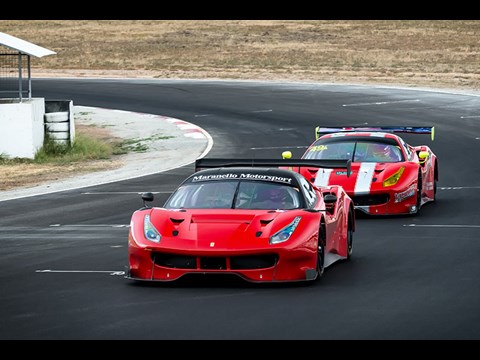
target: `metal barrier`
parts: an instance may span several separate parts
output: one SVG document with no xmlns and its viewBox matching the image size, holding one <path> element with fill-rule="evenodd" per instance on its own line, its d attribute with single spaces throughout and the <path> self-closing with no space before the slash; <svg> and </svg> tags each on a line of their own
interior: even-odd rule
<svg viewBox="0 0 480 360">
<path fill-rule="evenodd" d="M 0 52 L 0 98 L 5 98 L 16 99 L 19 103 L 25 98 L 31 99 L 31 81 L 30 60 L 30 56 L 25 54 L 9 52 Z"/>
</svg>

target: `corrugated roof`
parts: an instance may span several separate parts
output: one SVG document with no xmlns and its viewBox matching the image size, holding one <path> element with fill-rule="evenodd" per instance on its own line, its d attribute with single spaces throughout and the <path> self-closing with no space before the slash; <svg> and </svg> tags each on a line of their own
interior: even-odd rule
<svg viewBox="0 0 480 360">
<path fill-rule="evenodd" d="M 0 45 L 7 47 L 22 53 L 40 58 L 44 56 L 56 54 L 56 52 L 50 50 L 18 38 L 4 33 L 0 32 Z"/>
</svg>

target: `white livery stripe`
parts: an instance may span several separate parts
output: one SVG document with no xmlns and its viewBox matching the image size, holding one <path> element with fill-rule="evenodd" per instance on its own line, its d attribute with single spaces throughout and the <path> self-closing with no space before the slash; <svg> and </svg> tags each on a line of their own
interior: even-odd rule
<svg viewBox="0 0 480 360">
<path fill-rule="evenodd" d="M 357 176 L 356 182 L 355 184 L 354 193 L 358 195 L 361 194 L 369 194 L 376 163 L 361 163 Z"/>
<path fill-rule="evenodd" d="M 314 185 L 319 186 L 328 186 L 329 184 L 330 176 L 333 170 L 334 169 L 319 169 L 319 171 L 317 173 L 315 180 Z"/>
<path fill-rule="evenodd" d="M 387 137 L 387 133 L 383 132 L 370 132 L 369 135 L 371 137 L 380 137 L 384 138 Z"/>
</svg>

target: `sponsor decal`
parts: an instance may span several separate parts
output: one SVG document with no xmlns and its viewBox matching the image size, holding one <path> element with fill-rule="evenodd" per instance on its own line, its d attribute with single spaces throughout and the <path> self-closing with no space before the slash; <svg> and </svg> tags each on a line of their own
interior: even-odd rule
<svg viewBox="0 0 480 360">
<path fill-rule="evenodd" d="M 214 180 L 237 179 L 261 180 L 266 181 L 283 183 L 287 184 L 291 184 L 293 178 L 286 177 L 282 177 L 271 175 L 267 175 L 247 173 L 234 174 L 232 173 L 225 174 L 201 175 L 192 177 L 192 182 L 209 181 Z"/>
<path fill-rule="evenodd" d="M 233 174 L 229 173 L 231 174 L 224 174 L 206 175 L 194 176 L 192 180 L 192 182 L 204 181 L 215 180 L 236 179 L 238 178 L 238 174 Z"/>
<path fill-rule="evenodd" d="M 401 202 L 402 201 L 415 195 L 415 190 L 416 192 L 415 185 L 411 185 L 408 189 L 402 192 L 394 194 L 395 199 L 395 203 Z"/>
<path fill-rule="evenodd" d="M 290 184 L 292 180 L 291 178 L 275 176 L 271 175 L 250 174 L 240 174 L 240 179 L 246 179 L 263 180 L 277 182 L 286 183 Z"/>
<path fill-rule="evenodd" d="M 336 171 L 335 174 L 338 175 L 345 175 L 346 176 L 347 175 L 347 171 Z"/>
<path fill-rule="evenodd" d="M 314 146 L 310 148 L 310 151 L 321 151 L 326 150 L 328 149 L 327 145 L 316 145 L 318 146 Z"/>
</svg>

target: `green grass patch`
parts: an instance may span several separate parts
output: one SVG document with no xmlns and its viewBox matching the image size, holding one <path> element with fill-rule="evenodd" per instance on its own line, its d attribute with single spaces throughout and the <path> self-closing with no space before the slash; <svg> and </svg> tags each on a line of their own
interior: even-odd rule
<svg viewBox="0 0 480 360">
<path fill-rule="evenodd" d="M 148 146 L 144 144 L 141 143 L 142 140 L 130 139 L 128 139 L 115 144 L 114 154 L 117 155 L 125 154 L 131 151 L 138 152 L 145 152 L 148 150 Z"/>
<path fill-rule="evenodd" d="M 142 139 L 145 141 L 151 141 L 162 140 L 167 139 L 174 138 L 174 136 L 167 136 L 156 134 L 158 135 L 154 135 L 148 138 Z"/>
<path fill-rule="evenodd" d="M 175 136 L 152 135 L 151 137 L 139 139 L 130 139 L 114 142 L 106 142 L 88 136 L 81 133 L 77 133 L 73 146 L 58 144 L 52 139 L 48 137 L 48 133 L 46 133 L 43 147 L 37 153 L 34 159 L 22 158 L 10 158 L 4 154 L 0 154 L 0 165 L 17 164 L 28 164 L 32 163 L 37 164 L 64 164 L 92 160 L 102 160 L 111 158 L 113 156 L 126 154 L 130 152 L 146 152 L 148 148 L 147 142 L 172 138 Z"/>
<path fill-rule="evenodd" d="M 0 154 L 0 164 L 27 164 L 31 163 L 38 164 L 66 164 L 76 162 L 92 160 L 109 159 L 115 153 L 115 149 L 120 145 L 114 143 L 110 144 L 81 134 L 77 134 L 73 146 L 58 144 L 46 134 L 46 136 L 43 147 L 37 153 L 34 159 L 22 158 L 9 158 L 3 154 Z"/>
<path fill-rule="evenodd" d="M 91 160 L 109 159 L 113 155 L 115 145 L 104 142 L 81 134 L 77 134 L 73 146 L 58 144 L 53 140 L 48 137 L 48 134 L 46 134 L 44 145 L 37 153 L 34 160 L 35 163 L 67 163 Z"/>
<path fill-rule="evenodd" d="M 148 150 L 148 146 L 146 143 L 158 140 L 162 140 L 172 138 L 175 136 L 165 136 L 157 134 L 147 138 L 135 139 L 128 139 L 121 142 L 115 144 L 114 151 L 114 155 L 125 154 L 129 152 L 145 152 Z"/>
</svg>

